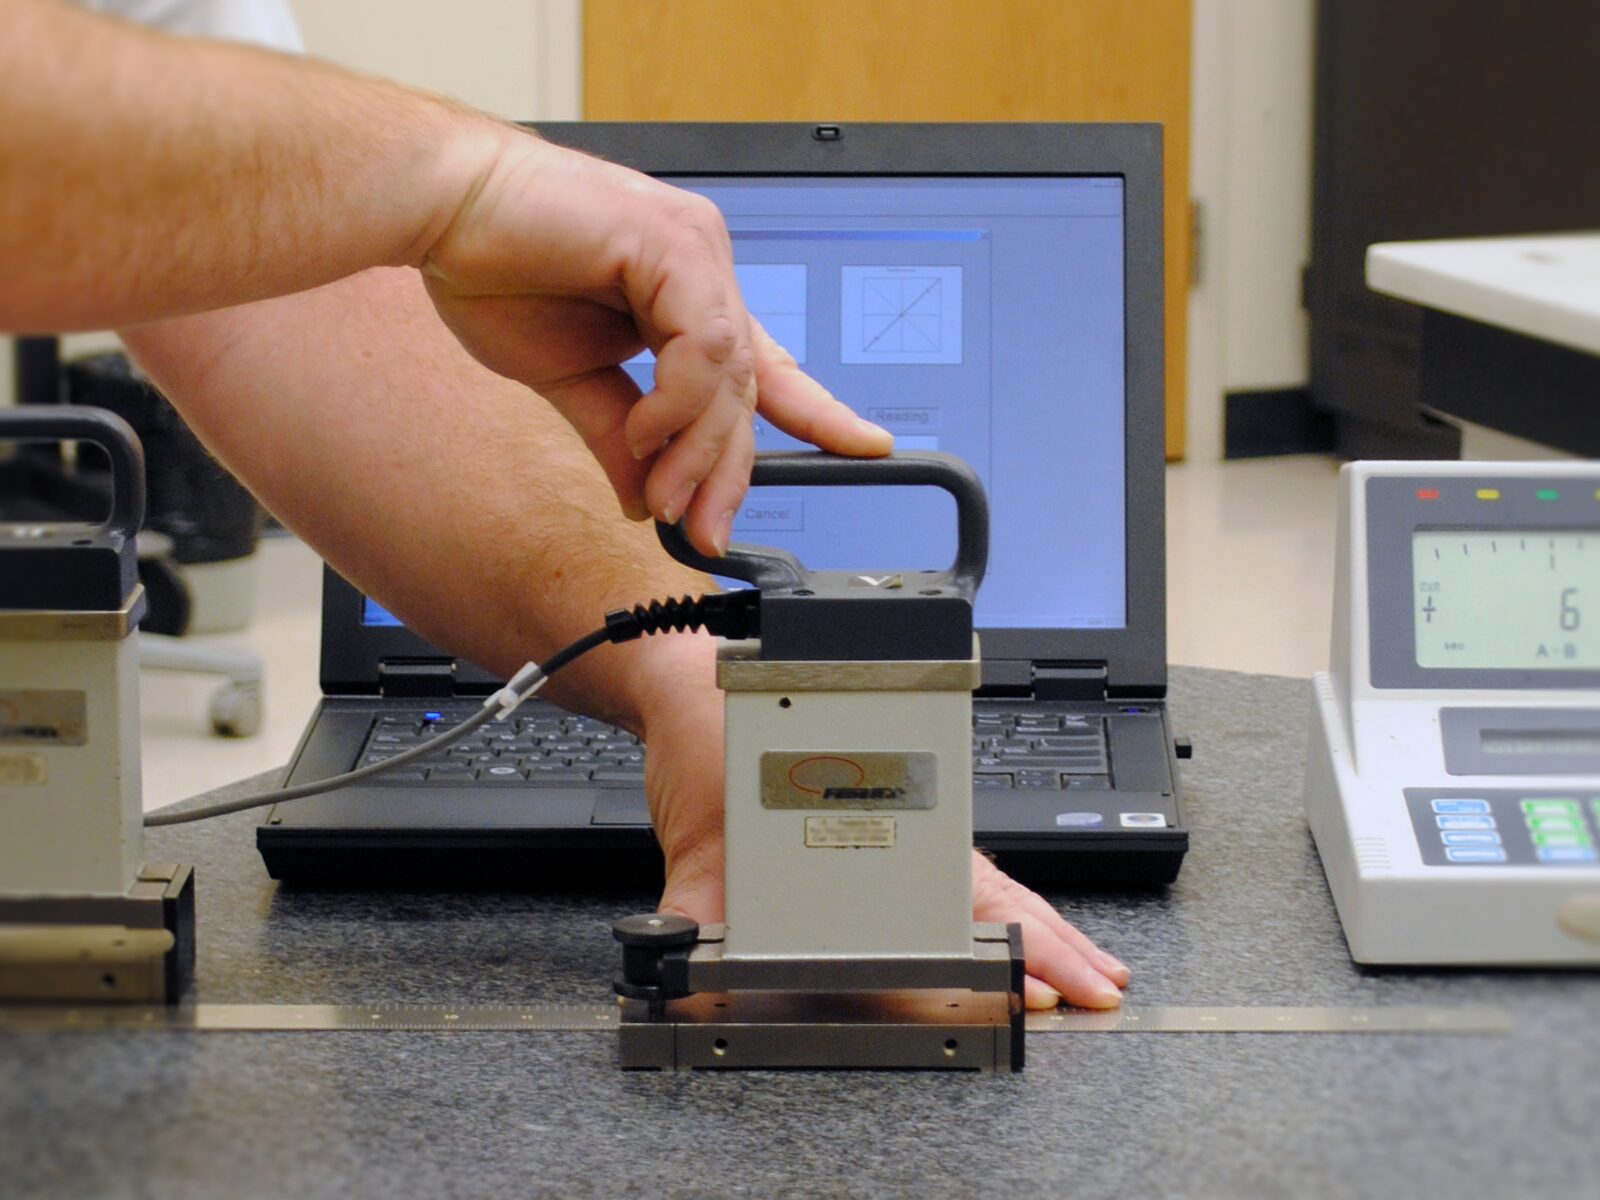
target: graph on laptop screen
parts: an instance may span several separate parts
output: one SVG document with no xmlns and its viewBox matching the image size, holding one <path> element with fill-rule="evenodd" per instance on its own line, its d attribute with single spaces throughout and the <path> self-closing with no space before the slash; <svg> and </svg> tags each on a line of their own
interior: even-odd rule
<svg viewBox="0 0 1600 1200">
<path fill-rule="evenodd" d="M 940 449 L 973 465 L 988 490 L 992 512 L 991 566 L 978 600 L 977 623 L 990 628 L 1124 628 L 1126 621 L 1124 466 L 1124 209 L 1121 177 L 931 178 L 742 177 L 668 177 L 668 181 L 713 199 L 729 224 L 741 289 L 750 310 L 808 372 L 858 412 L 892 431 L 900 449 Z M 954 503 L 937 490 L 894 488 L 763 489 L 752 491 L 735 517 L 734 539 L 788 548 L 811 568 L 911 570 L 947 566 L 954 546 Z M 801 445 L 758 419 L 757 449 L 795 449 Z M 637 383 L 648 389 L 653 362 L 647 353 L 627 364 Z"/>
</svg>

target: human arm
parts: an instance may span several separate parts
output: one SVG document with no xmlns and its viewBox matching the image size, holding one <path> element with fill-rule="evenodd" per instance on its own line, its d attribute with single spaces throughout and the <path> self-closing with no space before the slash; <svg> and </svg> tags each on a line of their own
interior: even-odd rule
<svg viewBox="0 0 1600 1200">
<path fill-rule="evenodd" d="M 605 480 L 562 421 L 525 391 L 475 364 L 438 324 L 413 272 L 375 271 L 300 296 L 127 331 L 129 346 L 209 445 L 278 514 L 363 590 L 376 596 L 420 633 L 504 675 L 597 627 L 604 610 L 670 594 L 704 591 L 709 581 L 665 557 L 648 528 L 622 521 L 610 505 Z M 663 906 L 708 922 L 722 919 L 722 695 L 715 687 L 711 639 L 675 633 L 597 650 L 552 680 L 547 695 L 641 733 L 647 744 L 647 795 L 669 868 Z M 1025 923 L 1032 1004 L 1050 1004 L 1058 992 L 1074 1003 L 1101 1008 L 1113 1004 L 1128 972 L 1099 952 L 1046 904 L 979 860 L 975 865 L 975 914 L 982 919 Z"/>
<path fill-rule="evenodd" d="M 778 427 L 842 453 L 884 454 L 890 441 L 805 377 L 747 314 L 738 293 L 726 231 L 712 204 L 632 172 L 545 143 L 527 132 L 429 95 L 312 62 L 239 46 L 166 37 L 41 0 L 11 0 L 0 8 L 0 297 L 0 329 L 50 331 L 136 324 L 301 291 L 380 265 L 418 267 L 445 323 L 483 363 L 546 396 L 580 432 L 630 515 L 685 520 L 692 540 L 708 551 L 723 546 L 754 455 L 749 415 L 759 407 Z M 643 397 L 619 364 L 647 345 L 656 353 L 655 386 Z"/>
</svg>

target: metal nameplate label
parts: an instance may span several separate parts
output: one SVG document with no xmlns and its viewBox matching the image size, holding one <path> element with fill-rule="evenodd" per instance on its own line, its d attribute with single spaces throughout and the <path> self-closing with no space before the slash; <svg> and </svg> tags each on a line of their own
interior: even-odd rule
<svg viewBox="0 0 1600 1200">
<path fill-rule="evenodd" d="M 36 786 L 48 783 L 48 771 L 43 755 L 24 753 L 0 753 L 0 787 Z"/>
<path fill-rule="evenodd" d="M 86 692 L 75 690 L 0 690 L 0 744 L 53 745 L 81 746 L 87 743 Z"/>
<path fill-rule="evenodd" d="M 761 804 L 766 809 L 891 810 L 926 810 L 936 807 L 937 756 L 930 752 L 901 753 L 877 751 L 767 751 L 760 756 Z"/>
<path fill-rule="evenodd" d="M 852 849 L 887 849 L 895 846 L 896 822 L 894 817 L 843 816 L 839 817 L 807 817 L 805 823 L 805 845 L 809 848 Z"/>
</svg>

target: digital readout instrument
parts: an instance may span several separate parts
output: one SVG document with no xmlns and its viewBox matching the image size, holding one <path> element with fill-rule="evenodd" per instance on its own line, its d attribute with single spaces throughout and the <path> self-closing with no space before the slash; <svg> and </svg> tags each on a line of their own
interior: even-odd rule
<svg viewBox="0 0 1600 1200">
<path fill-rule="evenodd" d="M 1365 462 L 1342 468 L 1330 670 L 1315 677 L 1305 799 L 1306 810 L 1354 960 L 1369 963 L 1544 965 L 1600 965 L 1600 463 Z"/>
</svg>

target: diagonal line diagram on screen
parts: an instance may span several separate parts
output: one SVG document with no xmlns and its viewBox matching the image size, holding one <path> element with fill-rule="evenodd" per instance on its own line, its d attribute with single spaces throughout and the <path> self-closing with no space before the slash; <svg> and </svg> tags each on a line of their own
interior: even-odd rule
<svg viewBox="0 0 1600 1200">
<path fill-rule="evenodd" d="M 958 364 L 962 362 L 962 267 L 886 265 L 882 266 L 845 266 L 841 278 L 841 362 L 856 364 Z"/>
</svg>

